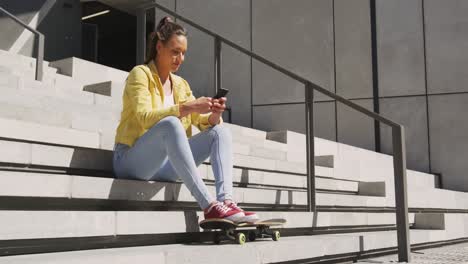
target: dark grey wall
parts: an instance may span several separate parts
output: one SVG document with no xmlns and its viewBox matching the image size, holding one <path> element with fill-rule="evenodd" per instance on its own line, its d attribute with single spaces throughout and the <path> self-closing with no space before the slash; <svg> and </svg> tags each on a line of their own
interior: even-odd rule
<svg viewBox="0 0 468 264">
<path fill-rule="evenodd" d="M 45 35 L 45 59 L 50 61 L 73 56 L 81 57 L 81 8 L 79 0 L 57 0 L 55 4 L 49 11 L 36 29 Z M 38 13 L 46 2 L 46 0 L 29 1 L 26 5 L 24 1 L 8 0 L 1 0 L 0 5 L 27 24 L 29 24 L 34 16 Z M 0 49 L 9 50 L 12 45 L 18 38 L 24 29 L 7 17 L 0 16 L 0 27 L 2 31 L 2 38 L 0 38 Z M 35 56 L 35 45 L 34 38 L 32 35 L 18 53 L 29 56 Z"/>
<path fill-rule="evenodd" d="M 29 24 L 34 16 L 40 9 L 47 0 L 42 0 L 30 1 L 25 5 L 23 1 L 13 0 L 0 0 L 0 6 L 9 12 L 21 19 L 24 23 Z M 0 13 L 0 25 L 2 38 L 1 36 L 0 41 L 0 49 L 7 50 L 11 47 L 16 40 L 23 31 L 23 28 L 11 19 L 2 13 Z"/>
<path fill-rule="evenodd" d="M 443 173 L 443 183 L 447 188 L 468 191 L 468 182 L 464 177 L 468 167 L 464 159 L 468 154 L 468 121 L 460 114 L 468 111 L 468 75 L 465 71 L 468 67 L 468 16 L 468 2 L 464 0 L 375 0 L 376 28 L 376 65 L 372 61 L 371 5 L 369 0 L 318 0 L 314 1 L 302 0 L 281 1 L 276 0 L 210 1 L 208 5 L 194 0 L 166 0 L 160 2 L 247 48 L 371 110 L 377 105 L 383 115 L 405 125 L 408 163 L 409 168 L 429 172 Z M 230 49 L 224 48 L 223 75 L 223 85 L 231 90 L 230 103 L 233 108 L 233 122 L 244 125 L 250 125 L 267 131 L 288 129 L 299 132 L 305 132 L 304 113 L 304 90 L 303 85 L 256 61 L 248 58 Z M 316 96 L 315 113 L 315 129 L 317 136 L 373 150 L 377 147 L 374 121 L 349 108 L 323 96 Z M 187 62 L 181 72 L 190 82 L 199 95 L 208 94 L 214 89 L 213 60 L 213 40 L 192 29 Z M 379 130 L 381 152 L 392 154 L 390 130 L 383 124 Z M 255 104 L 250 114 L 250 102 Z"/>
<path fill-rule="evenodd" d="M 232 40 L 247 49 L 251 49 L 251 41 L 250 0 L 229 1 L 203 0 L 160 0 L 159 3 L 189 18 L 207 28 L 218 33 L 223 36 Z M 228 106 L 232 108 L 232 122 L 246 126 L 251 126 L 251 59 L 228 46 L 222 45 L 222 87 L 229 89 Z M 214 39 L 207 35 L 189 26 L 185 25 L 189 32 L 188 40 L 188 49 L 185 62 L 178 73 L 190 83 L 192 89 L 197 96 L 213 96 L 215 91 L 214 60 Z M 166 14 L 160 10 L 156 10 L 156 23 Z"/>
<path fill-rule="evenodd" d="M 370 0 L 282 0 L 245 0 L 231 1 L 209 0 L 159 0 L 160 3 L 231 40 L 302 76 L 371 110 L 378 104 L 381 114 L 405 125 L 408 167 L 422 171 L 442 173 L 444 187 L 468 192 L 468 182 L 465 176 L 468 166 L 464 159 L 468 154 L 468 121 L 462 113 L 468 112 L 468 45 L 468 2 L 464 0 L 376 0 L 376 35 L 372 35 Z M 305 131 L 304 98 L 303 85 L 223 44 L 222 51 L 223 80 L 222 86 L 229 89 L 229 105 L 232 109 L 232 122 L 268 131 L 279 130 Z M 390 130 L 383 125 L 377 133 L 373 121 L 349 108 L 321 95 L 317 95 L 315 107 L 315 131 L 317 136 L 373 150 L 376 148 L 376 136 L 380 135 L 381 152 L 392 154 Z M 78 0 L 58 0 L 56 5 L 38 27 L 46 34 L 46 58 L 50 60 L 79 55 L 81 48 L 80 6 Z M 188 80 L 196 96 L 214 94 L 214 39 L 189 26 L 189 47 L 185 62 L 179 74 Z M 33 1 L 26 6 L 12 0 L 2 0 L 0 4 L 28 22 L 45 1 Z M 9 48 L 21 31 L 9 21 L 0 16 L 2 35 L 0 48 Z M 376 39 L 376 64 L 372 61 L 372 37 Z M 165 14 L 156 9 L 155 15 L 157 22 Z M 31 41 L 22 52 L 31 53 L 32 45 Z"/>
<path fill-rule="evenodd" d="M 428 100 L 431 170 L 442 173 L 444 187 L 457 190 L 468 191 L 468 182 L 466 174 L 468 170 L 468 163 L 465 159 L 468 155 L 468 120 L 466 116 L 468 109 L 468 55 L 466 51 L 468 47 L 468 2 L 463 0 L 447 0 L 442 2 L 435 0 L 424 0 L 425 37 L 426 47 L 427 86 Z"/>
<path fill-rule="evenodd" d="M 74 56 L 77 57 L 81 57 L 81 42 L 82 44 L 81 35 L 82 30 L 81 27 L 81 6 L 79 0 L 57 0 L 56 3 L 45 18 L 39 25 L 38 30 L 44 34 L 46 38 L 45 53 L 45 59 L 51 61 Z"/>
</svg>

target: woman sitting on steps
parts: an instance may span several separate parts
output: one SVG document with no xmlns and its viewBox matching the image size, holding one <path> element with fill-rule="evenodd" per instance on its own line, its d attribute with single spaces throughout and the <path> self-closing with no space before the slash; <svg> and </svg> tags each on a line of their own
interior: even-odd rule
<svg viewBox="0 0 468 264">
<path fill-rule="evenodd" d="M 183 62 L 187 46 L 187 34 L 184 28 L 166 16 L 159 23 L 156 31 L 151 36 L 145 64 L 134 67 L 129 73 L 123 96 L 123 108 L 120 122 L 116 134 L 113 158 L 113 166 L 116 177 L 120 179 L 135 179 L 149 181 L 167 181 L 174 182 L 180 177 L 200 206 L 204 211 L 205 219 L 222 218 L 237 222 L 254 222 L 259 219 L 255 213 L 242 210 L 233 200 L 232 170 L 233 171 L 231 132 L 223 125 L 221 116 L 225 108 L 226 98 L 215 99 L 208 97 L 195 98 L 186 80 L 174 74 Z M 215 178 L 216 200 L 212 198 L 196 167 L 209 157 Z M 192 137 L 191 124 L 198 127 L 201 132 Z"/>
</svg>

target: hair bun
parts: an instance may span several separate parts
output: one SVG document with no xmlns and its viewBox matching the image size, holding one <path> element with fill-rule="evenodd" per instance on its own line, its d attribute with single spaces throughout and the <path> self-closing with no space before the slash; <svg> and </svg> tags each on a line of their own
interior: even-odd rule
<svg viewBox="0 0 468 264">
<path fill-rule="evenodd" d="M 169 22 L 173 22 L 172 18 L 170 16 L 166 16 L 165 18 L 164 16 L 164 24 L 168 23 Z"/>
<path fill-rule="evenodd" d="M 162 27 L 171 22 L 173 22 L 172 18 L 169 16 L 164 16 L 166 17 L 162 18 L 158 24 L 157 29 L 156 27 L 157 31 L 160 31 Z"/>
</svg>

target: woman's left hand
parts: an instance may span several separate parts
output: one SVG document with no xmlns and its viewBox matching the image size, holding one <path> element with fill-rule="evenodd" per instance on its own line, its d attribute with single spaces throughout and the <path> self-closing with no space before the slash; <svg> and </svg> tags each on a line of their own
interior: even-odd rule
<svg viewBox="0 0 468 264">
<path fill-rule="evenodd" d="M 212 99 L 212 108 L 211 106 L 212 113 L 222 114 L 224 111 L 226 107 L 226 103 L 227 99 L 226 97 L 221 97 L 223 98 L 216 99 Z"/>
<path fill-rule="evenodd" d="M 223 98 L 216 99 L 212 99 L 212 105 L 211 110 L 212 112 L 209 118 L 209 123 L 212 125 L 219 124 L 221 116 L 224 111 L 226 107 L 225 102 L 226 104 L 226 97 L 221 97 Z"/>
</svg>

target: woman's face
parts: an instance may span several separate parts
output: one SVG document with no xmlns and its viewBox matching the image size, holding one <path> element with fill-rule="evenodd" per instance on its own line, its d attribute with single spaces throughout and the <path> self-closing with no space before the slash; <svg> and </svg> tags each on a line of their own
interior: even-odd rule
<svg viewBox="0 0 468 264">
<path fill-rule="evenodd" d="M 158 41 L 157 46 L 157 54 L 158 65 L 165 68 L 169 68 L 171 72 L 176 72 L 184 61 L 185 54 L 187 49 L 187 40 L 186 36 L 180 35 L 174 35 L 165 43 Z"/>
</svg>

